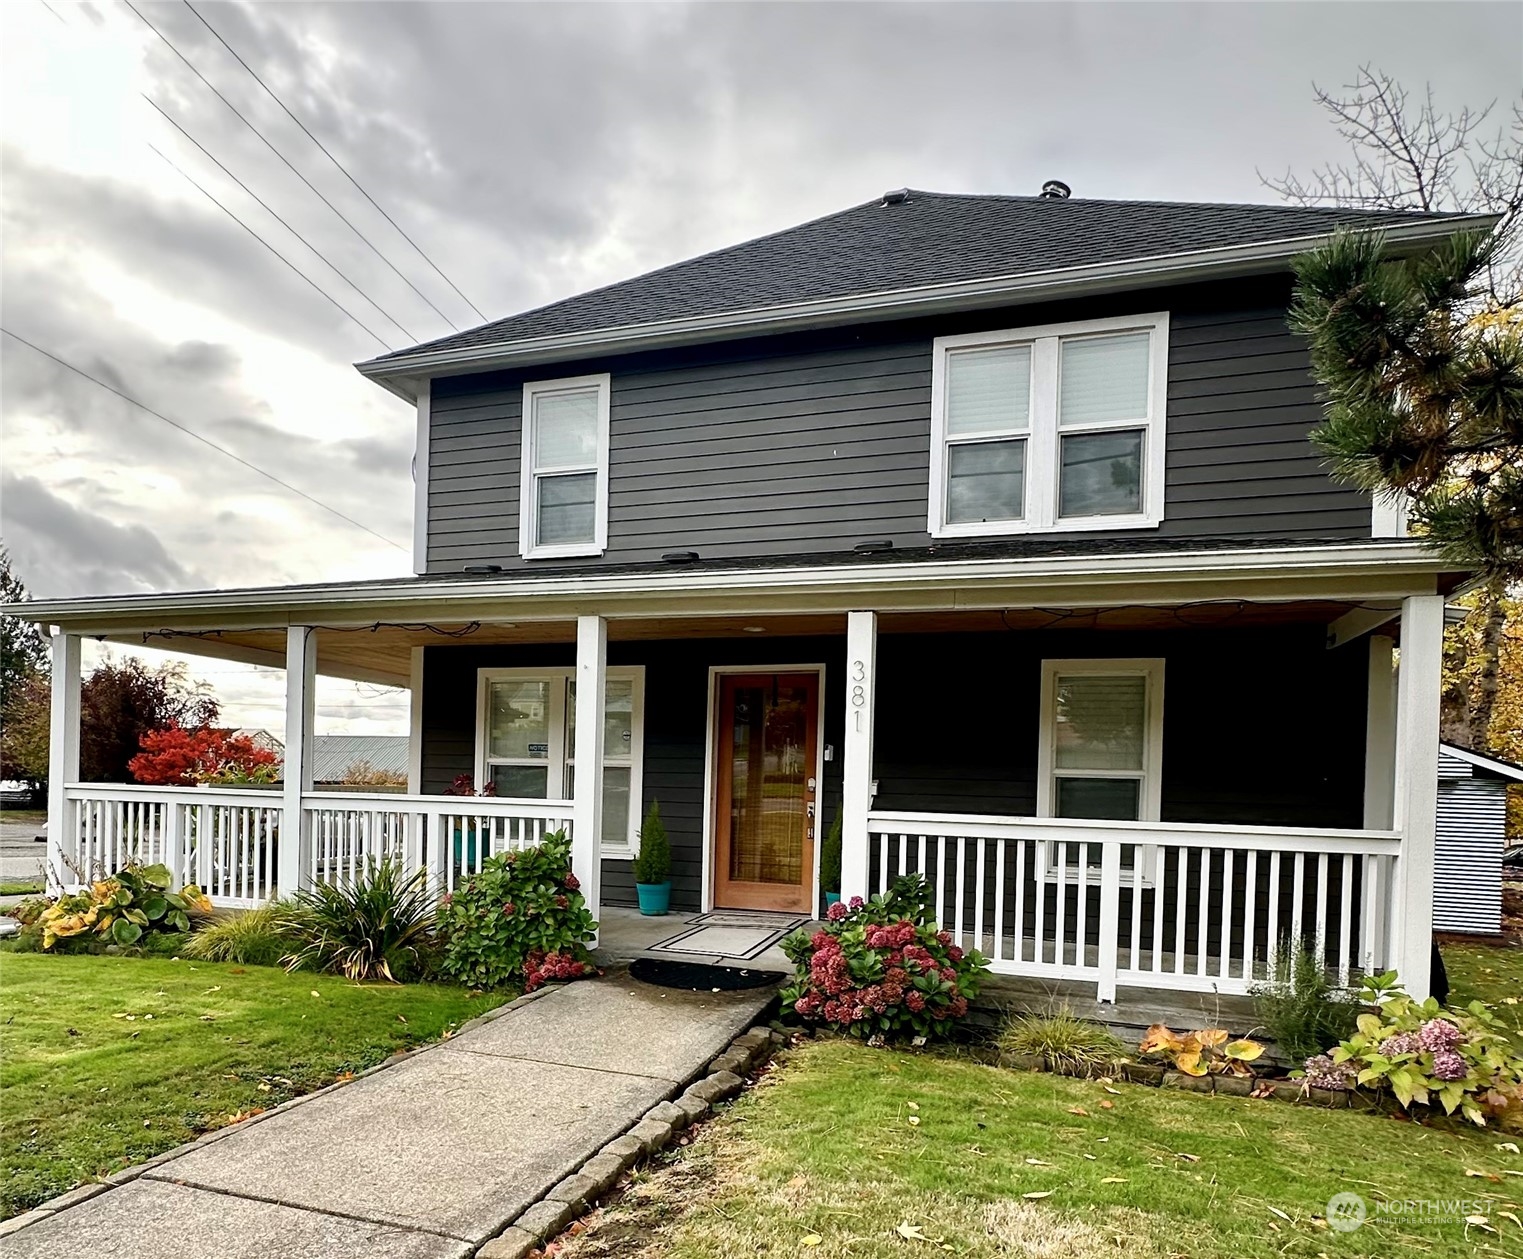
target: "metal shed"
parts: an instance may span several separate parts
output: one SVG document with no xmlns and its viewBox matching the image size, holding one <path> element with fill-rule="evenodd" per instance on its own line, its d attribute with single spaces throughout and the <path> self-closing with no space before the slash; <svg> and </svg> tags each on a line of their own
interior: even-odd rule
<svg viewBox="0 0 1523 1259">
<path fill-rule="evenodd" d="M 1502 886 L 1502 857 L 1506 840 L 1507 788 L 1512 781 L 1523 781 L 1523 767 L 1444 742 L 1440 746 L 1434 877 L 1434 931 L 1494 935 L 1501 932 Z"/>
</svg>

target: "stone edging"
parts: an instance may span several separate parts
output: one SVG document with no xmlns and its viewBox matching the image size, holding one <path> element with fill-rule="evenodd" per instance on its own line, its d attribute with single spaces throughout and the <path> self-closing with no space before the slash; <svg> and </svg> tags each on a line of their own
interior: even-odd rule
<svg viewBox="0 0 1523 1259">
<path fill-rule="evenodd" d="M 345 1078 L 288 1100 L 237 1123 L 223 1126 L 147 1160 L 114 1173 L 97 1182 L 81 1185 L 44 1202 L 31 1210 L 0 1223 L 0 1239 L 61 1211 L 84 1202 L 110 1189 L 124 1185 L 163 1165 L 204 1146 L 226 1138 L 253 1125 L 410 1060 L 420 1054 L 446 1046 L 465 1032 L 488 1024 L 562 986 L 557 984 L 524 994 L 466 1022 L 449 1035 L 399 1051 L 377 1064 Z"/>
<path fill-rule="evenodd" d="M 746 1084 L 745 1075 L 770 1056 L 788 1038 L 766 1027 L 756 1025 L 735 1039 L 726 1050 L 709 1063 L 705 1074 L 672 1099 L 658 1103 L 624 1134 L 614 1139 L 530 1206 L 475 1252 L 477 1259 L 522 1259 L 558 1234 L 614 1186 L 631 1166 L 668 1145 L 678 1131 L 703 1118 L 715 1104 L 738 1094 Z"/>
<path fill-rule="evenodd" d="M 1303 1082 L 1223 1075 L 1192 1076 L 1157 1064 L 1128 1062 L 1115 1065 L 1112 1076 L 1134 1084 L 1216 1094 L 1277 1100 L 1324 1107 L 1369 1110 L 1382 1109 L 1382 1100 L 1369 1092 L 1331 1090 L 1308 1085 Z M 999 1065 L 1013 1069 L 1069 1075 L 1075 1074 L 1061 1070 L 1039 1054 L 1016 1054 L 1000 1056 Z"/>
</svg>

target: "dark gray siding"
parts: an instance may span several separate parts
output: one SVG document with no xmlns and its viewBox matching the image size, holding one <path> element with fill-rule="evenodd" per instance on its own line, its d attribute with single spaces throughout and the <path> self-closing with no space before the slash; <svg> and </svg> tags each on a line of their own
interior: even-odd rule
<svg viewBox="0 0 1523 1259">
<path fill-rule="evenodd" d="M 1167 821 L 1357 827 L 1362 821 L 1366 656 L 1360 644 L 1328 652 L 1317 625 L 1269 630 L 1190 629 L 1161 633 L 1027 631 L 1003 634 L 883 635 L 880 639 L 876 773 L 879 809 L 1029 815 L 1034 813 L 1041 660 L 1076 657 L 1162 657 L 1166 660 L 1163 819 Z M 706 710 L 710 665 L 825 663 L 824 738 L 838 753 L 825 767 L 822 828 L 838 810 L 845 698 L 843 638 L 614 643 L 609 663 L 646 666 L 644 806 L 659 799 L 674 851 L 674 905 L 696 909 L 701 894 Z M 573 647 L 439 647 L 426 651 L 423 708 L 424 791 L 436 793 L 473 768 L 477 669 L 572 664 Z M 605 895 L 611 904 L 634 903 L 628 862 L 606 862 Z"/>
<path fill-rule="evenodd" d="M 1368 499 L 1331 481 L 1306 436 L 1320 416 L 1304 346 L 1286 327 L 1287 283 L 1222 284 L 906 323 L 561 365 L 532 372 L 530 379 L 608 370 L 612 375 L 609 561 L 656 560 L 664 550 L 692 549 L 708 558 L 802 554 L 847 549 L 857 540 L 888 535 L 901 547 L 927 544 L 931 338 L 940 334 L 1161 309 L 1171 310 L 1166 518 L 1161 528 L 1116 536 L 1325 538 L 1369 536 Z M 526 374 L 506 372 L 435 380 L 430 447 L 429 567 L 450 572 L 469 562 L 521 567 L 517 540 L 521 390 Z"/>
</svg>

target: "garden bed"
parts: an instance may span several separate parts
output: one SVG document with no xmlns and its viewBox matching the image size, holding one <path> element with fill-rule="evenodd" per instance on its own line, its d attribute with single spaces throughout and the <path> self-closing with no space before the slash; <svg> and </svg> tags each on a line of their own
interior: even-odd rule
<svg viewBox="0 0 1523 1259">
<path fill-rule="evenodd" d="M 355 984 L 333 976 L 155 957 L 26 954 L 5 952 L 0 1022 L 5 1028 L 5 1054 L 0 1066 L 0 1173 L 5 1181 L 0 1214 L 11 1216 L 79 1183 L 148 1158 L 211 1130 L 375 1064 L 401 1049 L 435 1038 L 514 995 L 510 991 L 484 995 L 444 984 Z"/>
<path fill-rule="evenodd" d="M 850 1255 L 853 1259 L 947 1252 L 968 1256 L 1057 1255 L 1078 1259 L 1104 1255 L 1366 1256 L 1414 1253 L 1442 1257 L 1516 1255 L 1523 1244 L 1523 1228 L 1505 1216 L 1523 1197 L 1523 1160 L 1494 1133 L 1438 1128 L 1342 1112 L 1002 1070 L 958 1054 L 874 1049 L 844 1038 L 822 1037 L 799 1045 L 724 1117 L 588 1219 L 578 1233 L 559 1242 L 558 1259 L 612 1255 L 680 1259 L 731 1253 Z M 1377 1212 L 1378 1201 L 1484 1199 L 1485 1225 Z M 1367 1197 L 1371 1218 L 1354 1233 L 1332 1231 L 1324 1218 L 1329 1197 L 1349 1190 Z"/>
</svg>

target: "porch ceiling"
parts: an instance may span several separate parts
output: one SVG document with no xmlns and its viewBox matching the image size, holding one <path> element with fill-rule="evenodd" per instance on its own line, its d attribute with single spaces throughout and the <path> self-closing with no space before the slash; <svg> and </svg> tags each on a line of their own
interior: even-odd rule
<svg viewBox="0 0 1523 1259">
<path fill-rule="evenodd" d="M 1226 627 L 1242 628 L 1297 624 L 1330 625 L 1357 604 L 1328 600 L 1265 603 L 1226 600 L 1165 605 L 883 613 L 878 631 L 888 634 L 1020 631 L 1037 632 L 1052 629 L 1091 629 L 1105 631 L 1181 630 Z M 383 623 L 353 627 L 317 626 L 317 670 L 324 675 L 404 687 L 409 684 L 411 651 L 414 647 L 575 643 L 575 620 L 564 621 Z M 845 614 L 818 614 L 609 619 L 609 639 L 613 642 L 710 638 L 841 636 L 846 632 Z M 105 636 L 108 641 L 283 668 L 286 661 L 284 628 L 226 630 L 162 631 Z"/>
</svg>

